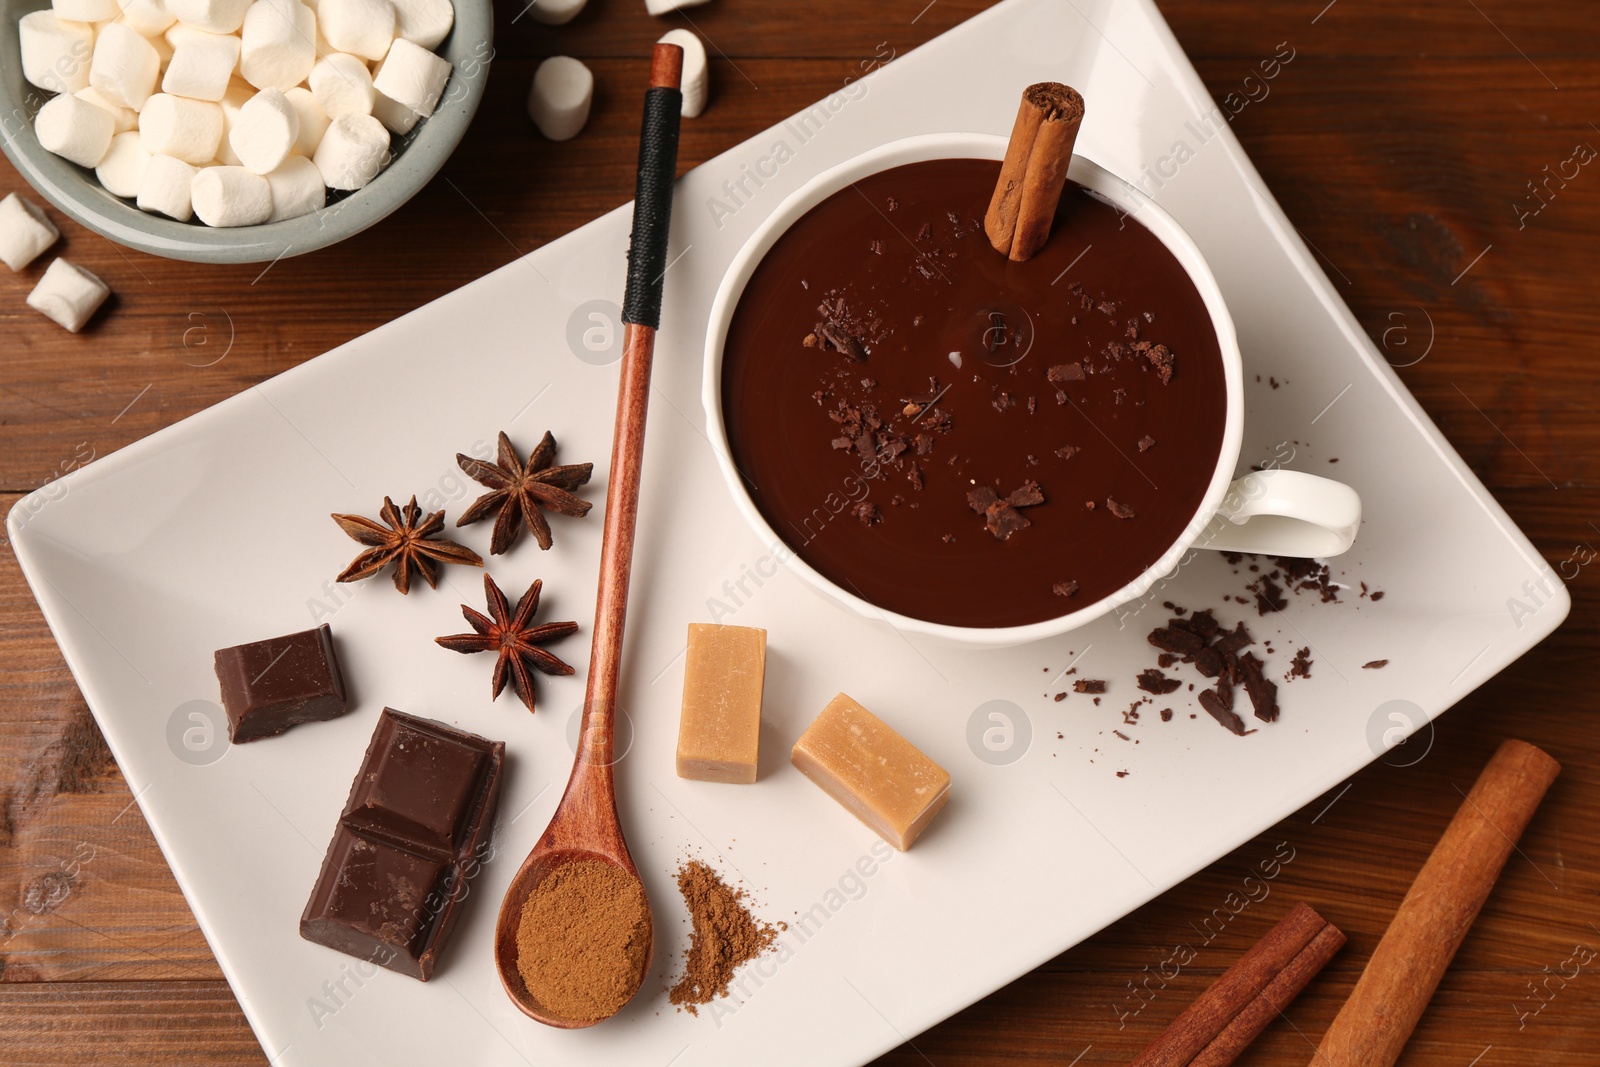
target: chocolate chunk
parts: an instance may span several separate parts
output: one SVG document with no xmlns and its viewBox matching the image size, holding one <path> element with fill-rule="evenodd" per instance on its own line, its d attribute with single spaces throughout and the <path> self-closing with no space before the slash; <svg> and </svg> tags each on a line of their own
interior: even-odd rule
<svg viewBox="0 0 1600 1067">
<path fill-rule="evenodd" d="M 869 501 L 862 501 L 854 506 L 852 510 L 854 516 L 865 525 L 872 526 L 882 521 L 881 513 L 877 507 Z"/>
<path fill-rule="evenodd" d="M 230 741 L 238 744 L 280 734 L 297 724 L 334 719 L 347 711 L 347 696 L 328 624 L 316 628 L 280 637 L 221 649 L 214 653 L 214 668 L 220 683 L 222 702 L 228 716 Z"/>
<path fill-rule="evenodd" d="M 984 513 L 999 500 L 997 492 L 989 486 L 980 486 L 968 491 L 967 496 L 968 503 L 972 510 L 980 514 Z"/>
<path fill-rule="evenodd" d="M 1012 492 L 1007 498 L 1007 503 L 1015 507 L 1033 506 L 1044 502 L 1044 497 L 1037 482 L 1029 480 L 1024 482 L 1022 486 Z"/>
<path fill-rule="evenodd" d="M 1266 722 L 1273 722 L 1278 719 L 1279 711 L 1276 695 L 1276 684 L 1264 676 L 1262 662 L 1252 653 L 1246 653 L 1239 657 L 1239 669 L 1246 691 L 1250 698 L 1256 718 Z"/>
<path fill-rule="evenodd" d="M 1283 591 L 1270 575 L 1264 575 L 1255 586 L 1257 607 L 1260 615 L 1276 612 L 1280 612 L 1285 608 L 1287 603 Z"/>
<path fill-rule="evenodd" d="M 1147 692 L 1159 695 L 1170 693 L 1180 688 L 1182 684 L 1178 679 L 1169 678 L 1160 670 L 1151 668 L 1141 671 L 1137 680 L 1138 687 Z"/>
<path fill-rule="evenodd" d="M 1160 715 L 1161 721 L 1166 722 L 1171 720 L 1173 716 L 1173 711 L 1170 707 L 1160 709 Z"/>
<path fill-rule="evenodd" d="M 1390 660 L 1387 659 L 1376 659 L 1363 664 L 1361 669 L 1380 669 L 1386 666 Z"/>
<path fill-rule="evenodd" d="M 1217 685 L 1213 688 L 1222 707 L 1232 710 L 1234 706 L 1234 693 L 1232 684 L 1226 677 L 1218 678 Z"/>
<path fill-rule="evenodd" d="M 1188 624 L 1190 629 L 1208 640 L 1220 631 L 1220 626 L 1211 610 L 1197 611 L 1189 615 Z"/>
<path fill-rule="evenodd" d="M 1145 341 L 1135 341 L 1130 346 L 1132 351 L 1145 357 L 1157 373 L 1162 384 L 1168 384 L 1173 376 L 1174 357 L 1166 346 Z"/>
<path fill-rule="evenodd" d="M 1072 685 L 1075 692 L 1089 694 L 1102 694 L 1106 692 L 1106 681 L 1096 679 L 1076 679 Z"/>
<path fill-rule="evenodd" d="M 1225 662 L 1222 654 L 1212 647 L 1203 647 L 1193 655 L 1194 665 L 1199 672 L 1207 677 L 1216 677 L 1222 674 L 1225 666 Z"/>
<path fill-rule="evenodd" d="M 1201 707 L 1219 723 L 1236 735 L 1243 736 L 1246 732 L 1243 720 L 1234 712 L 1223 704 L 1216 691 L 1208 689 L 1200 692 L 1198 698 Z"/>
<path fill-rule="evenodd" d="M 1135 514 L 1134 509 L 1128 505 L 1122 504 L 1108 497 L 1106 503 L 1108 508 L 1115 517 L 1125 520 L 1134 518 Z"/>
<path fill-rule="evenodd" d="M 1152 436 L 1145 434 L 1137 443 L 1138 451 L 1143 452 L 1154 446 L 1156 442 Z"/>
<path fill-rule="evenodd" d="M 1047 371 L 1047 380 L 1053 383 L 1058 383 L 1072 381 L 1081 381 L 1085 379 L 1085 373 L 1081 362 L 1070 363 L 1051 366 Z"/>
<path fill-rule="evenodd" d="M 1166 652 L 1173 653 L 1183 656 L 1192 656 L 1205 647 L 1205 642 L 1200 636 L 1188 631 L 1169 626 L 1152 630 L 1147 639 L 1149 643 Z"/>
<path fill-rule="evenodd" d="M 1068 694 L 1064 691 L 1056 693 L 1053 699 L 1056 702 L 1060 702 L 1066 699 Z"/>
<path fill-rule="evenodd" d="M 428 981 L 468 894 L 468 883 L 489 850 L 505 746 L 442 724 L 384 708 L 300 922 L 301 937 L 423 981 Z"/>
<path fill-rule="evenodd" d="M 1060 596 L 1069 598 L 1075 596 L 1079 590 L 1079 586 L 1077 580 L 1067 580 L 1069 581 L 1055 583 L 1052 587 L 1054 593 Z"/>
<path fill-rule="evenodd" d="M 1080 449 L 1074 446 L 1064 446 L 1055 450 L 1055 454 L 1060 458 L 1067 459 L 1078 453 Z"/>
<path fill-rule="evenodd" d="M 1213 646 L 1224 653 L 1237 652 L 1254 643 L 1242 621 L 1237 624 L 1235 629 L 1224 634 L 1216 640 Z"/>
<path fill-rule="evenodd" d="M 1309 658 L 1310 649 L 1308 645 L 1299 649 L 1295 654 L 1291 663 L 1290 669 L 1285 676 L 1286 681 L 1296 678 L 1311 678 L 1311 668 L 1313 661 Z"/>
<path fill-rule="evenodd" d="M 986 525 L 990 533 L 1003 542 L 1013 534 L 1031 525 L 1031 522 L 1009 503 L 1002 502 L 991 506 L 986 513 L 987 518 Z"/>
</svg>

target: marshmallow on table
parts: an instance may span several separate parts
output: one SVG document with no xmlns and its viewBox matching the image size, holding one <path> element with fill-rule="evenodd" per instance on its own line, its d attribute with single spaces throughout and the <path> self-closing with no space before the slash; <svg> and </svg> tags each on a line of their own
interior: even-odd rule
<svg viewBox="0 0 1600 1067">
<path fill-rule="evenodd" d="M 73 95 L 62 94 L 52 98 L 41 107 L 35 118 L 35 132 L 40 145 L 47 150 L 85 167 L 94 168 L 105 154 L 114 135 L 115 121 L 110 113 Z"/>
<path fill-rule="evenodd" d="M 287 91 L 285 96 L 297 113 L 299 131 L 294 148 L 295 153 L 310 159 L 328 126 L 330 120 L 308 88 L 298 86 Z"/>
<path fill-rule="evenodd" d="M 684 7 L 698 6 L 709 1 L 707 0 L 645 0 L 647 12 L 654 16 L 659 16 Z"/>
<path fill-rule="evenodd" d="M 236 123 L 240 109 L 256 94 L 255 88 L 248 83 L 237 77 L 232 80 L 219 103 L 223 114 L 223 130 L 217 150 L 216 160 L 225 165 L 240 165 L 240 161 L 230 144 L 230 135 L 233 127 Z M 294 90 L 285 94 L 287 98 Z"/>
<path fill-rule="evenodd" d="M 161 92 L 205 101 L 220 101 L 229 87 L 233 72 L 239 61 L 241 44 L 239 37 L 229 34 L 214 34 L 203 31 L 194 31 L 180 37 L 165 71 L 161 85 Z"/>
<path fill-rule="evenodd" d="M 0 258 L 12 271 L 21 271 L 59 238 L 59 232 L 39 207 L 12 192 L 0 200 Z"/>
<path fill-rule="evenodd" d="M 105 99 L 115 104 L 140 111 L 155 90 L 160 73 L 161 59 L 155 47 L 144 37 L 127 25 L 119 22 L 112 22 L 98 30 L 89 76 L 90 85 Z"/>
<path fill-rule="evenodd" d="M 137 128 L 138 116 L 134 110 L 112 103 L 103 96 L 91 86 L 82 89 L 73 94 L 80 99 L 104 110 L 114 117 L 114 133 L 120 134 Z"/>
<path fill-rule="evenodd" d="M 317 12 L 317 26 L 330 44 L 340 51 L 355 54 L 369 61 L 383 58 L 396 34 L 396 10 L 389 0 L 320 0 Z"/>
<path fill-rule="evenodd" d="M 258 93 L 242 106 L 227 138 L 242 167 L 257 175 L 263 175 L 279 166 L 293 149 L 298 135 L 298 113 L 282 92 L 269 88 Z"/>
<path fill-rule="evenodd" d="M 332 120 L 316 150 L 313 161 L 328 187 L 343 190 L 356 190 L 364 187 L 376 176 L 386 159 L 389 149 L 389 133 L 379 120 L 370 115 L 346 114 Z M 323 0 L 324 7 L 335 0 Z"/>
<path fill-rule="evenodd" d="M 50 11 L 40 10 L 23 16 L 18 23 L 19 50 L 23 74 L 28 82 L 47 91 L 73 93 L 88 86 L 95 31 L 94 27 L 84 23 L 62 20 Z"/>
<path fill-rule="evenodd" d="M 574 18 L 585 6 L 587 0 L 537 0 L 528 8 L 528 14 L 535 20 L 546 25 L 562 25 Z"/>
<path fill-rule="evenodd" d="M 556 56 L 544 60 L 537 69 L 533 79 L 528 102 L 528 113 L 545 137 L 553 141 L 564 141 L 576 135 L 586 123 L 592 101 L 594 82 L 593 73 L 580 61 L 568 56 Z"/>
<path fill-rule="evenodd" d="M 191 185 L 191 196 L 194 213 L 202 222 L 214 227 L 231 227 L 253 225 L 267 221 L 272 212 L 272 196 L 270 186 L 265 178 L 242 167 L 216 166 L 202 169 L 194 175 Z"/>
<path fill-rule="evenodd" d="M 240 75 L 259 89 L 274 88 L 284 92 L 305 81 L 316 62 L 317 16 L 298 0 L 256 0 L 243 19 Z"/>
<path fill-rule="evenodd" d="M 162 34 L 174 24 L 176 17 L 163 4 L 160 0 L 122 0 L 120 20 L 148 38 L 153 38 Z"/>
<path fill-rule="evenodd" d="M 140 134 L 144 149 L 152 155 L 169 155 L 195 165 L 207 164 L 215 158 L 223 136 L 224 120 L 222 107 L 218 103 L 194 100 L 159 92 L 149 98 L 140 117 Z"/>
<path fill-rule="evenodd" d="M 454 14 L 452 0 L 390 0 L 396 12 L 395 36 L 427 49 L 435 49 L 453 28 Z M 531 13 L 537 18 L 540 8 L 553 3 L 573 7 L 572 15 L 583 6 L 584 0 L 540 0 Z"/>
<path fill-rule="evenodd" d="M 658 42 L 678 45 L 683 51 L 682 74 L 681 81 L 682 101 L 681 114 L 685 117 L 694 118 L 702 113 L 708 97 L 708 67 L 706 50 L 699 36 L 692 31 L 680 28 L 672 30 L 661 37 Z"/>
<path fill-rule="evenodd" d="M 57 18 L 84 23 L 92 23 L 106 21 L 116 18 L 120 11 L 120 4 L 115 0 L 53 0 L 52 8 Z"/>
<path fill-rule="evenodd" d="M 26 299 L 28 305 L 73 333 L 77 333 L 110 295 L 110 290 L 97 276 L 68 262 L 63 258 L 58 258 L 51 263 Z"/>
<path fill-rule="evenodd" d="M 166 9 L 183 23 L 212 33 L 232 33 L 238 31 L 245 20 L 247 11 L 252 5 L 252 0 L 161 0 Z"/>
<path fill-rule="evenodd" d="M 164 214 L 180 222 L 187 222 L 192 216 L 191 184 L 198 170 L 188 163 L 168 155 L 150 155 L 136 198 L 136 205 L 143 211 Z"/>
<path fill-rule="evenodd" d="M 138 194 L 151 156 L 143 148 L 138 132 L 130 131 L 117 134 L 112 140 L 110 147 L 96 168 L 96 176 L 106 190 L 119 197 L 135 198 Z"/>
<path fill-rule="evenodd" d="M 371 114 L 375 97 L 374 80 L 364 60 L 358 56 L 347 53 L 334 53 L 319 60 L 312 70 L 308 82 L 310 90 L 322 112 L 330 119 L 346 113 Z"/>
<path fill-rule="evenodd" d="M 432 116 L 452 70 L 450 62 L 428 50 L 403 39 L 395 40 L 373 79 L 375 89 L 389 99 L 423 117 Z"/>
<path fill-rule="evenodd" d="M 326 204 L 326 189 L 321 173 L 309 159 L 298 155 L 291 155 L 276 169 L 264 175 L 271 191 L 272 211 L 267 221 L 274 222 L 299 217 L 321 209 Z"/>
</svg>

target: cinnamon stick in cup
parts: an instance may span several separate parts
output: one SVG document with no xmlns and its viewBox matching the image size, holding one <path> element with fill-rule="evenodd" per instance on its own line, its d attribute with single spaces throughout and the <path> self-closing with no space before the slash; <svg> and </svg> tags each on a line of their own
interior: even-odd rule
<svg viewBox="0 0 1600 1067">
<path fill-rule="evenodd" d="M 1388 1067 L 1396 1062 L 1448 966 L 1488 896 L 1514 846 L 1561 767 L 1558 762 L 1538 748 L 1521 741 L 1507 739 L 1495 752 L 1410 888 L 1350 996 L 1325 1035 L 1312 1062 L 1316 1067 Z"/>
<path fill-rule="evenodd" d="M 1084 101 L 1076 90 L 1057 82 L 1039 82 L 1025 88 L 999 177 L 985 220 L 985 231 L 993 246 L 1014 261 L 1026 261 L 1047 241 L 1084 113 Z"/>
</svg>

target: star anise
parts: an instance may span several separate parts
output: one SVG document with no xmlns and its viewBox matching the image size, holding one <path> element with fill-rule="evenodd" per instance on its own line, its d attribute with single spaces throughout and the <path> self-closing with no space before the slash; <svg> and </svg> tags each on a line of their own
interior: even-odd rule
<svg viewBox="0 0 1600 1067">
<path fill-rule="evenodd" d="M 408 594 L 411 571 L 418 571 L 431 587 L 436 587 L 438 562 L 482 567 L 483 561 L 475 552 L 454 542 L 435 538 L 444 527 L 445 511 L 435 512 L 419 523 L 422 512 L 414 495 L 404 509 L 398 509 L 387 496 L 380 512 L 384 525 L 360 515 L 332 514 L 332 518 L 349 537 L 368 547 L 336 579 L 340 582 L 353 582 L 375 575 L 390 563 L 394 563 L 393 582 L 401 594 Z"/>
<path fill-rule="evenodd" d="M 524 524 L 543 550 L 553 545 L 550 529 L 541 508 L 578 518 L 588 513 L 592 505 L 571 492 L 589 481 L 593 463 L 551 466 L 557 446 L 553 435 L 547 431 L 524 466 L 505 432 L 499 433 L 497 462 L 491 463 L 458 453 L 458 464 L 471 478 L 493 490 L 477 499 L 457 521 L 457 527 L 476 522 L 498 510 L 491 542 L 491 554 L 503 554 L 515 543 Z"/>
<path fill-rule="evenodd" d="M 495 650 L 498 657 L 492 676 L 492 698 L 498 698 L 509 678 L 514 690 L 531 712 L 535 711 L 534 670 L 550 675 L 572 675 L 575 669 L 538 645 L 577 632 L 577 622 L 556 622 L 531 625 L 537 610 L 543 582 L 536 579 L 512 611 L 504 595 L 489 575 L 485 574 L 485 594 L 490 618 L 463 604 L 462 613 L 475 632 L 435 638 L 442 647 L 464 654 Z"/>
</svg>

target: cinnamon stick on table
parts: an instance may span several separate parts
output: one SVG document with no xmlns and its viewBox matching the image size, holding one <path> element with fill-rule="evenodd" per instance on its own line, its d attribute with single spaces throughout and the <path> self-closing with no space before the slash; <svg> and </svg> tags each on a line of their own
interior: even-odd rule
<svg viewBox="0 0 1600 1067">
<path fill-rule="evenodd" d="M 1350 996 L 1325 1035 L 1312 1063 L 1317 1067 L 1387 1067 L 1395 1063 L 1516 843 L 1560 769 L 1558 762 L 1538 748 L 1518 740 L 1504 741 L 1479 777 L 1410 888 Z"/>
<path fill-rule="evenodd" d="M 1014 261 L 1025 261 L 1038 251 L 1048 238 L 1084 113 L 1084 102 L 1078 91 L 1056 81 L 1031 84 L 1024 91 L 999 178 L 985 220 L 985 231 L 993 246 Z"/>
<path fill-rule="evenodd" d="M 1343 934 L 1302 901 L 1194 1001 L 1167 1029 L 1133 1061 L 1133 1067 L 1188 1067 L 1199 1064 L 1214 1067 L 1228 1065 L 1305 986 L 1346 942 Z"/>
</svg>

